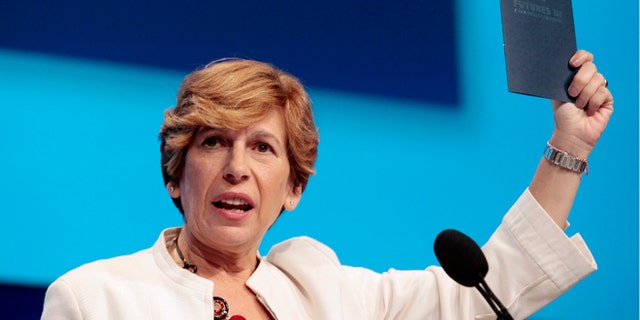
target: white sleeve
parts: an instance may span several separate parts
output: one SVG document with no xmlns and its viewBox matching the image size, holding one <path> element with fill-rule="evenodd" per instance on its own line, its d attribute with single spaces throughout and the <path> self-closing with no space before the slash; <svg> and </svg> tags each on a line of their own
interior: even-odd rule
<svg viewBox="0 0 640 320">
<path fill-rule="evenodd" d="M 515 319 L 523 319 L 531 315 L 556 298 L 595 270 L 596 266 L 594 259 L 579 235 L 569 238 L 548 216 L 527 189 L 505 216 L 502 223 L 483 247 L 489 266 L 486 282 Z M 460 286 L 450 279 L 440 267 L 431 267 L 423 271 L 401 271 L 393 270 L 379 274 L 360 268 L 345 267 L 345 272 L 355 288 L 354 292 L 362 292 L 359 309 L 371 311 L 369 319 L 495 319 L 495 315 L 487 303 L 476 289 Z"/>
<path fill-rule="evenodd" d="M 276 282 L 274 277 L 265 277 L 254 281 L 256 291 L 261 292 L 278 315 L 290 314 L 294 307 L 310 319 L 437 319 L 444 320 L 477 319 L 495 319 L 495 314 L 476 289 L 458 285 L 439 267 L 430 267 L 425 270 L 409 271 L 390 270 L 381 274 L 368 269 L 342 266 L 335 254 L 331 249 L 309 238 L 300 238 L 287 241 L 272 248 L 267 258 L 284 276 Z M 485 280 L 516 320 L 526 318 L 550 302 L 596 269 L 595 261 L 579 235 L 569 239 L 548 216 L 527 189 L 505 216 L 502 223 L 483 248 L 489 264 L 489 271 Z M 300 299 L 283 299 L 282 291 L 288 291 Z M 273 290 L 275 283 L 279 290 Z"/>
<path fill-rule="evenodd" d="M 489 264 L 489 271 L 485 280 L 515 318 L 523 318 L 532 314 L 546 305 L 597 269 L 596 263 L 579 233 L 570 238 L 552 220 L 527 189 L 513 206 L 504 218 L 502 223 L 483 248 Z"/>
<path fill-rule="evenodd" d="M 41 317 L 41 320 L 67 320 L 82 319 L 80 309 L 75 296 L 70 288 L 62 280 L 57 280 L 48 287 L 46 292 L 43 310 Z"/>
</svg>

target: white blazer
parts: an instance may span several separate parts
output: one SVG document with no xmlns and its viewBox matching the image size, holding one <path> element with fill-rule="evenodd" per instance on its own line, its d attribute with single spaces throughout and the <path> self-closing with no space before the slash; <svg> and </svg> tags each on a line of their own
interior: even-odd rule
<svg viewBox="0 0 640 320">
<path fill-rule="evenodd" d="M 261 262 L 247 284 L 275 319 L 284 320 L 320 319 L 354 319 L 495 319 L 495 315 L 476 289 L 459 286 L 439 267 L 430 267 L 425 270 L 407 271 L 390 270 L 384 273 L 377 273 L 367 269 L 343 266 L 330 248 L 308 237 L 300 237 L 285 241 L 273 247 Z M 174 228 L 163 231 L 153 247 L 133 254 L 89 263 L 67 273 L 51 284 L 47 290 L 42 320 L 77 319 L 172 319 L 213 319 L 212 293 L 216 284 L 179 267 L 167 252 L 167 243 L 173 242 L 180 229 Z M 543 307 L 596 269 L 596 263 L 579 234 L 569 238 L 548 216 L 527 189 L 505 216 L 502 223 L 483 248 L 490 267 L 486 280 L 494 292 L 516 319 L 523 319 Z"/>
</svg>

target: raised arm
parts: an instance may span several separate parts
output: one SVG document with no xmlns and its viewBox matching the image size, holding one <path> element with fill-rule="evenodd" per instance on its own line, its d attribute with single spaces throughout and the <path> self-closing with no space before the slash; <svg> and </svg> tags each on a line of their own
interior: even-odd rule
<svg viewBox="0 0 640 320">
<path fill-rule="evenodd" d="M 564 164 L 580 164 L 581 160 L 587 160 L 607 125 L 613 110 L 613 97 L 607 86 L 606 78 L 597 70 L 592 53 L 580 49 L 570 60 L 570 65 L 578 70 L 568 90 L 570 95 L 576 98 L 576 103 L 565 103 L 553 100 L 552 105 L 555 124 L 553 135 L 547 143 L 553 148 L 548 150 L 550 155 L 566 152 L 570 157 L 559 155 L 556 159 L 565 158 Z M 562 229 L 566 228 L 567 219 L 583 174 L 562 167 L 543 157 L 540 162 L 529 188 L 531 193 L 550 216 Z M 572 157 L 580 160 L 573 161 Z"/>
</svg>

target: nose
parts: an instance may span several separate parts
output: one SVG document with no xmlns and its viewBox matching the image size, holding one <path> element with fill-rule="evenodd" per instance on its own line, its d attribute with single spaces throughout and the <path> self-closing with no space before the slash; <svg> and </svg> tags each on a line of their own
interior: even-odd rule
<svg viewBox="0 0 640 320">
<path fill-rule="evenodd" d="M 247 157 L 245 148 L 239 145 L 234 145 L 230 150 L 225 166 L 223 176 L 226 181 L 232 184 L 238 184 L 249 179 L 249 171 L 247 161 Z"/>
</svg>

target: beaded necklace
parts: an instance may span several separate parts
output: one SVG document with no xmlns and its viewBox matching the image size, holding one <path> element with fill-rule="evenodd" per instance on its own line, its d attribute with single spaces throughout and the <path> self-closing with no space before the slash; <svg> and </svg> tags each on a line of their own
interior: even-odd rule
<svg viewBox="0 0 640 320">
<path fill-rule="evenodd" d="M 213 297 L 214 309 L 214 320 L 246 320 L 246 318 L 240 315 L 229 316 L 229 306 L 226 300 L 221 297 L 215 296 Z M 183 264 L 183 269 L 188 270 L 193 273 L 197 273 L 197 265 L 191 264 L 186 260 L 179 247 L 177 239 L 176 238 L 175 244 L 177 253 L 179 257 Z"/>
</svg>

